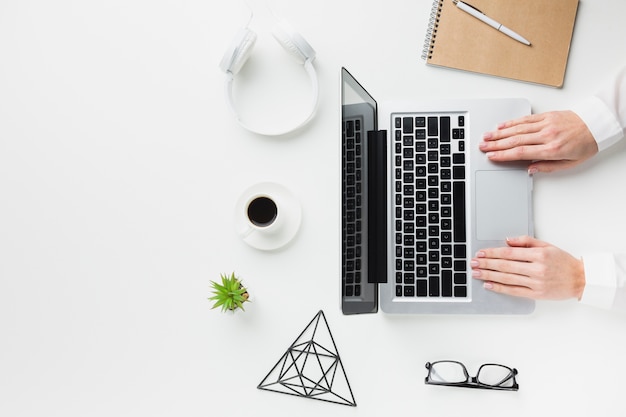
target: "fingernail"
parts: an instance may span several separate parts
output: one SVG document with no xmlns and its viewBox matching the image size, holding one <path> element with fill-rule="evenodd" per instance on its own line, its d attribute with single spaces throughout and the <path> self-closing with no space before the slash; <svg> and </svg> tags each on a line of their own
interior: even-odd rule
<svg viewBox="0 0 626 417">
<path fill-rule="evenodd" d="M 483 139 L 488 140 L 492 138 L 493 137 L 493 133 L 491 132 L 487 132 L 483 134 Z"/>
<path fill-rule="evenodd" d="M 486 255 L 484 251 L 480 251 L 476 253 L 476 257 L 479 258 L 484 258 Z"/>
<path fill-rule="evenodd" d="M 473 270 L 472 273 L 472 277 L 480 277 L 481 275 L 481 271 L 479 270 Z"/>
<path fill-rule="evenodd" d="M 473 268 L 477 267 L 479 266 L 479 262 L 475 260 L 473 260 L 470 262 L 470 266 Z"/>
<path fill-rule="evenodd" d="M 529 175 L 533 175 L 537 173 L 538 173 L 538 169 L 535 167 L 531 167 L 528 169 L 528 173 Z"/>
<path fill-rule="evenodd" d="M 485 142 L 480 142 L 479 145 L 479 149 L 485 149 L 487 147 L 487 143 Z"/>
<path fill-rule="evenodd" d="M 484 288 L 488 290 L 494 289 L 493 288 L 493 284 L 490 282 L 485 282 L 483 285 Z"/>
<path fill-rule="evenodd" d="M 487 152 L 486 155 L 490 160 L 492 158 L 496 156 L 495 152 Z"/>
</svg>

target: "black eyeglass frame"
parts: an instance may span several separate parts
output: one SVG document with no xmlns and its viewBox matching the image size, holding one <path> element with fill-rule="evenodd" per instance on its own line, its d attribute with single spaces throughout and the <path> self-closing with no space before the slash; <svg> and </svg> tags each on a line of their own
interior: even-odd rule
<svg viewBox="0 0 626 417">
<path fill-rule="evenodd" d="M 517 369 L 499 364 L 492 363 L 488 363 L 481 365 L 475 377 L 470 377 L 466 367 L 463 363 L 457 361 L 447 360 L 440 360 L 442 361 L 428 362 L 425 365 L 428 370 L 428 373 L 425 379 L 425 384 L 458 387 L 473 388 L 495 390 L 516 391 L 520 388 L 515 378 L 518 373 Z M 439 363 L 454 363 L 460 365 L 463 370 L 466 380 L 461 382 L 447 382 L 433 381 L 431 378 L 431 374 L 433 366 Z M 492 385 L 483 383 L 477 380 L 481 370 L 487 366 L 496 366 L 501 367 L 509 371 L 509 375 L 501 381 L 499 385 Z M 503 386 L 501 384 L 512 379 L 513 384 L 510 386 Z"/>
</svg>

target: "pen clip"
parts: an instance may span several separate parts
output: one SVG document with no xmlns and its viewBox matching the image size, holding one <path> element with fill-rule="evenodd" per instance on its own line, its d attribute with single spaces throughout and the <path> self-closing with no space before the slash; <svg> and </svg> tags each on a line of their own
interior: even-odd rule
<svg viewBox="0 0 626 417">
<path fill-rule="evenodd" d="M 482 14 L 485 14 L 482 11 L 477 8 L 466 2 L 461 2 L 462 3 L 471 8 Z M 456 6 L 457 3 L 459 3 L 459 0 L 453 0 L 453 2 Z"/>
</svg>

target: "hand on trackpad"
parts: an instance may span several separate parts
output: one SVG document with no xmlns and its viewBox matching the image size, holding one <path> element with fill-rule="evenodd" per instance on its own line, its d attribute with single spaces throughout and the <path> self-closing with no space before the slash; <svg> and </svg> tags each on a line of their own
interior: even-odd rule
<svg viewBox="0 0 626 417">
<path fill-rule="evenodd" d="M 531 191 L 527 172 L 522 170 L 507 170 L 503 171 L 477 171 L 475 184 L 476 232 L 476 240 L 503 240 L 509 237 L 531 234 L 531 228 L 529 212 L 531 201 Z"/>
</svg>

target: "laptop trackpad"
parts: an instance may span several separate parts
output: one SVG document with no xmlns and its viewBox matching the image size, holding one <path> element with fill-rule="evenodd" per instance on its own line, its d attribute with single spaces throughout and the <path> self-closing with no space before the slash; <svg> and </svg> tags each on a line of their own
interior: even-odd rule
<svg viewBox="0 0 626 417">
<path fill-rule="evenodd" d="M 528 173 L 522 170 L 503 170 L 501 171 L 477 171 L 475 184 L 476 198 L 476 236 L 478 240 L 504 240 L 509 237 L 529 234 L 529 219 L 530 191 Z"/>
</svg>

